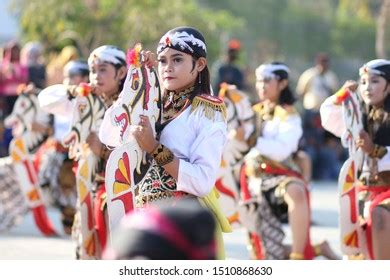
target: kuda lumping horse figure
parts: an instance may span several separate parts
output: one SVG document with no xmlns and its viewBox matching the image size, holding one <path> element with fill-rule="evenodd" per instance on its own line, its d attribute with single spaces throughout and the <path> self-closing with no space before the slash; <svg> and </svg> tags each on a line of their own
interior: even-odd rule
<svg viewBox="0 0 390 280">
<path fill-rule="evenodd" d="M 342 143 L 344 147 L 348 148 L 349 153 L 349 157 L 342 167 L 340 171 L 338 184 L 339 188 L 340 212 L 340 226 L 341 250 L 344 255 L 357 255 L 361 253 L 366 256 L 369 256 L 368 251 L 366 236 L 363 228 L 360 224 L 359 217 L 358 190 L 356 184 L 358 181 L 358 175 L 362 170 L 364 156 L 364 152 L 356 146 L 355 142 L 363 128 L 363 120 L 362 116 L 365 111 L 365 108 L 359 94 L 348 91 L 345 91 L 341 97 L 342 103 L 343 120 L 347 129 L 341 138 Z"/>
<path fill-rule="evenodd" d="M 16 101 L 12 112 L 5 120 L 5 126 L 12 127 L 14 138 L 10 145 L 10 155 L 11 161 L 8 160 L 9 166 L 2 158 L 1 169 L 8 168 L 9 173 L 5 175 L 9 178 L 1 181 L 2 186 L 1 191 L 3 195 L 8 192 L 12 192 L 15 188 L 19 188 L 29 209 L 31 210 L 36 224 L 38 228 L 44 235 L 49 236 L 57 235 L 56 231 L 47 214 L 45 203 L 42 196 L 42 191 L 38 182 L 38 168 L 39 164 L 34 155 L 42 144 L 48 137 L 48 129 L 40 130 L 32 130 L 31 128 L 34 123 L 38 123 L 44 127 L 50 128 L 50 116 L 40 108 L 36 93 L 27 92 L 26 87 L 21 86 L 19 95 Z M 3 201 L 7 208 L 12 209 L 20 207 L 24 204 L 11 206 L 14 196 L 7 196 L 7 201 Z M 10 177 L 13 177 L 13 182 L 10 184 Z M 17 199 L 18 203 L 22 203 L 21 199 Z M 9 189 L 3 189 L 4 184 Z M 15 196 L 17 192 L 13 192 Z"/>
<path fill-rule="evenodd" d="M 115 228 L 122 217 L 134 208 L 134 198 L 137 191 L 136 186 L 141 180 L 150 166 L 146 158 L 146 154 L 141 150 L 131 132 L 132 127 L 140 122 L 140 115 L 144 115 L 148 116 L 154 130 L 155 123 L 160 121 L 160 107 L 161 93 L 158 79 L 156 71 L 152 68 L 148 67 L 141 62 L 141 46 L 139 43 L 135 48 L 129 51 L 127 57 L 128 67 L 128 71 L 125 83 L 117 101 L 106 112 L 100 131 L 99 136 L 103 143 L 111 147 L 115 147 L 111 153 L 106 168 L 106 175 L 105 179 L 106 185 L 108 211 L 110 232 Z"/>
<path fill-rule="evenodd" d="M 222 157 L 221 165 L 216 183 L 216 187 L 220 194 L 220 200 L 222 211 L 228 219 L 231 224 L 239 221 L 238 208 L 238 204 L 240 199 L 239 180 L 239 173 L 241 165 L 241 161 L 250 148 L 245 138 L 253 132 L 253 122 L 254 114 L 249 99 L 244 92 L 239 91 L 234 85 L 222 84 L 219 95 L 225 102 L 227 110 L 228 140 L 224 149 Z M 238 139 L 237 134 L 241 133 L 242 139 Z"/>
<path fill-rule="evenodd" d="M 79 231 L 76 237 L 79 243 L 79 250 L 78 254 L 81 259 L 95 259 L 100 253 L 99 245 L 96 229 L 96 211 L 104 211 L 94 209 L 94 193 L 97 187 L 96 182 L 97 170 L 101 168 L 102 162 L 101 158 L 97 156 L 87 147 L 85 143 L 88 136 L 91 132 L 98 132 L 106 109 L 102 98 L 92 93 L 87 85 L 79 87 L 79 91 L 74 100 L 74 108 L 72 124 L 70 132 L 64 139 L 64 144 L 69 147 L 69 156 L 78 162 L 76 174 L 76 182 L 79 205 L 79 210 L 77 215 Z"/>
<path fill-rule="evenodd" d="M 76 177 L 76 184 L 78 200 L 78 211 L 76 214 L 74 225 L 75 230 L 73 234 L 78 244 L 77 254 L 82 259 L 96 259 L 100 254 L 101 249 L 99 245 L 96 227 L 96 218 L 94 206 L 94 192 L 97 188 L 96 178 L 97 172 L 102 163 L 101 158 L 95 155 L 91 150 L 86 143 L 86 139 L 91 132 L 98 132 L 106 109 L 102 98 L 92 92 L 91 87 L 87 84 L 81 84 L 77 86 L 68 87 L 64 85 L 54 85 L 43 90 L 39 97 L 41 106 L 51 113 L 60 115 L 73 114 L 70 130 L 63 140 L 63 144 L 69 148 L 69 158 L 73 159 L 77 162 Z"/>
</svg>

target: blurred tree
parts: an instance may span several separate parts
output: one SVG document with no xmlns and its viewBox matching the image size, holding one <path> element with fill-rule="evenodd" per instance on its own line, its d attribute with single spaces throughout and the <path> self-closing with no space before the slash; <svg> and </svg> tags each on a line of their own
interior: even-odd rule
<svg viewBox="0 0 390 280">
<path fill-rule="evenodd" d="M 390 0 L 383 0 L 380 9 L 377 21 L 376 48 L 376 53 L 378 58 L 387 58 L 387 55 L 386 44 L 389 40 L 388 36 L 388 32 L 385 31 L 389 28 L 386 28 L 389 26 L 390 6 Z"/>
<path fill-rule="evenodd" d="M 370 5 L 374 0 L 340 0 L 335 13 L 334 26 L 332 30 L 332 50 L 334 54 L 340 57 L 358 57 L 366 60 L 375 56 L 375 13 Z"/>
<path fill-rule="evenodd" d="M 242 26 L 242 21 L 227 11 L 212 11 L 200 7 L 195 0 L 145 0 L 141 1 L 135 0 L 68 0 L 64 1 L 52 0 L 11 0 L 13 10 L 19 15 L 23 34 L 26 40 L 39 40 L 44 43 L 49 50 L 73 41 L 81 51 L 85 58 L 93 48 L 105 44 L 112 44 L 127 48 L 137 42 L 141 42 L 147 47 L 154 49 L 159 38 L 168 30 L 179 25 L 191 25 L 200 29 L 206 35 L 209 47 L 210 56 L 215 56 L 218 51 L 218 38 L 220 29 L 231 30 Z"/>
</svg>

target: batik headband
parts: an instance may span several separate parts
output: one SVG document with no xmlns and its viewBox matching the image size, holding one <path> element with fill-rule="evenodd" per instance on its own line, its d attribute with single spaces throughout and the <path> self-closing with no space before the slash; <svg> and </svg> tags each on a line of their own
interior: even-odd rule
<svg viewBox="0 0 390 280">
<path fill-rule="evenodd" d="M 362 66 L 359 70 L 359 75 L 362 76 L 362 75 L 367 73 L 381 76 L 385 78 L 386 80 L 390 81 L 390 62 L 389 60 L 381 59 L 376 59 L 370 61 Z"/>
<path fill-rule="evenodd" d="M 290 71 L 288 67 L 286 65 L 278 63 L 276 64 L 270 63 L 272 64 L 263 64 L 259 66 L 256 70 L 256 78 L 257 80 L 266 79 L 288 79 L 288 75 Z"/>
<path fill-rule="evenodd" d="M 66 64 L 63 71 L 64 72 L 64 76 L 83 75 L 88 75 L 89 71 L 89 68 L 87 63 L 83 61 L 78 60 L 76 61 L 71 61 Z"/>
<path fill-rule="evenodd" d="M 167 48 L 171 48 L 191 55 L 197 57 L 206 57 L 207 51 L 204 37 L 200 32 L 195 29 L 191 27 L 179 27 L 169 31 L 161 38 L 157 48 L 157 54 L 160 54 L 163 50 Z"/>
<path fill-rule="evenodd" d="M 88 59 L 88 65 L 90 66 L 95 63 L 97 64 L 107 62 L 105 63 L 110 63 L 116 65 L 121 65 L 126 66 L 126 56 L 124 52 L 122 50 L 115 46 L 108 45 L 104 45 L 104 46 L 99 47 L 93 51 L 90 55 Z"/>
</svg>

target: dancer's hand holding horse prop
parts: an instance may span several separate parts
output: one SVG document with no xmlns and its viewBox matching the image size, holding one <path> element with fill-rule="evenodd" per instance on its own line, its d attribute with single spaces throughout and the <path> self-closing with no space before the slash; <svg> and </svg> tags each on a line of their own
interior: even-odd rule
<svg viewBox="0 0 390 280">
<path fill-rule="evenodd" d="M 118 100 L 106 111 L 99 133 L 99 137 L 102 142 L 113 149 L 107 162 L 105 183 L 106 183 L 108 213 L 110 228 L 110 232 L 117 226 L 120 220 L 125 214 L 133 209 L 135 204 L 134 197 L 137 192 L 136 185 L 144 176 L 149 167 L 149 163 L 145 153 L 138 144 L 134 136 L 139 129 L 147 129 L 149 133 L 155 135 L 155 123 L 160 120 L 160 105 L 161 93 L 157 73 L 149 62 L 143 60 L 142 47 L 138 43 L 134 48 L 128 51 L 127 56 L 128 70 L 126 80 L 122 91 L 119 96 Z M 144 53 L 146 57 L 151 54 Z"/>
</svg>

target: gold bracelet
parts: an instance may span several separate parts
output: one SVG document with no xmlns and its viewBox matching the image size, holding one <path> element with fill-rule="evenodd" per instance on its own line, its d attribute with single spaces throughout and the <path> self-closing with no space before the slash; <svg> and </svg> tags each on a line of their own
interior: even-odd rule
<svg viewBox="0 0 390 280">
<path fill-rule="evenodd" d="M 174 157 L 173 153 L 166 147 L 164 145 L 160 144 L 153 150 L 152 155 L 154 159 L 158 165 L 163 166 L 173 161 Z"/>
<path fill-rule="evenodd" d="M 387 153 L 387 149 L 386 147 L 375 144 L 374 147 L 373 151 L 370 153 L 369 154 L 370 157 L 375 158 L 383 158 L 383 156 Z"/>
</svg>

